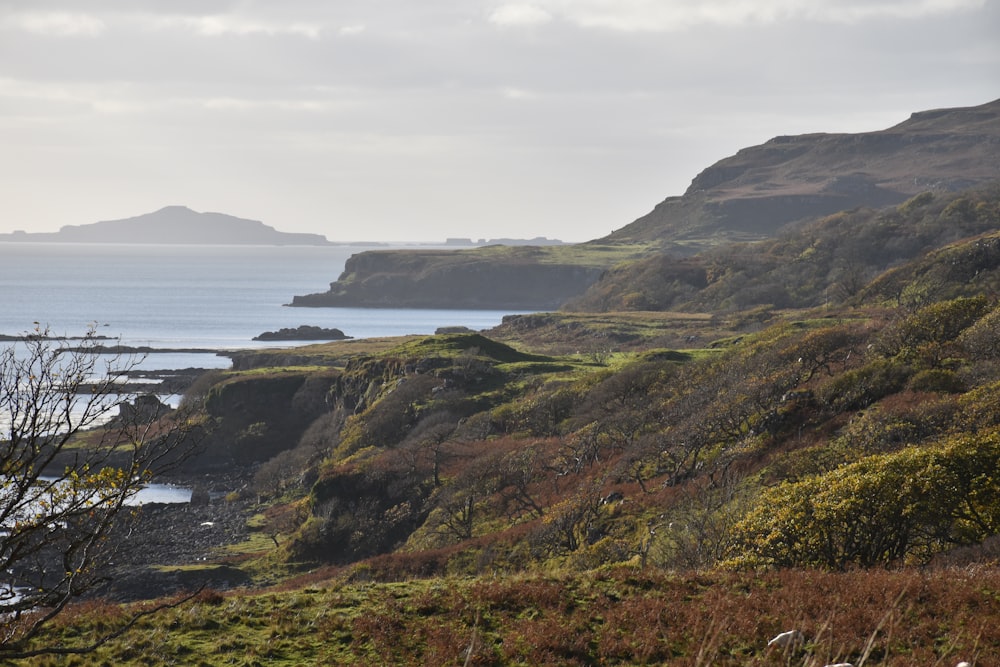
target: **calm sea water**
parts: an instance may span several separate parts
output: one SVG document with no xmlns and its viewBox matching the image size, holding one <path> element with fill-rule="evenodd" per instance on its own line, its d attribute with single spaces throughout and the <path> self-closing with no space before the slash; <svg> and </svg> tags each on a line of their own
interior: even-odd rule
<svg viewBox="0 0 1000 667">
<path fill-rule="evenodd" d="M 120 338 L 124 344 L 166 348 L 235 349 L 290 346 L 296 343 L 263 343 L 250 340 L 264 331 L 304 325 L 335 327 L 356 338 L 431 333 L 440 326 L 463 325 L 477 330 L 496 326 L 507 311 L 331 308 L 285 308 L 295 295 L 325 291 L 342 271 L 347 257 L 364 249 L 356 246 L 328 246 L 324 247 L 89 245 L 34 243 L 0 243 L 0 333 L 13 335 L 30 331 L 36 321 L 58 335 L 81 335 L 92 322 L 100 334 Z M 228 359 L 210 354 L 173 354 L 150 354 L 144 364 L 146 368 L 229 367 Z"/>
</svg>

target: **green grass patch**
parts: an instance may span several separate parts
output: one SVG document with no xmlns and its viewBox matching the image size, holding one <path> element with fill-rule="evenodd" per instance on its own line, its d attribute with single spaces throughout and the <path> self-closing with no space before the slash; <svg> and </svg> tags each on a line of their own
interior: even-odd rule
<svg viewBox="0 0 1000 667">
<path fill-rule="evenodd" d="M 609 267 L 621 262 L 638 258 L 654 250 L 656 244 L 646 243 L 612 244 L 604 243 L 583 243 L 548 246 L 514 246 L 496 245 L 459 249 L 419 249 L 372 251 L 379 253 L 392 253 L 398 257 L 403 256 L 412 261 L 397 262 L 400 267 L 409 264 L 427 266 L 443 266 L 488 261 L 504 261 L 514 263 L 554 264 L 587 267 Z"/>
<path fill-rule="evenodd" d="M 256 367 L 251 369 L 227 371 L 226 376 L 230 378 L 255 377 L 288 375 L 301 374 L 309 374 L 319 372 L 327 372 L 330 370 L 329 366 L 319 365 L 294 365 L 290 366 L 274 366 Z"/>
<path fill-rule="evenodd" d="M 534 361 L 550 361 L 549 357 L 521 352 L 506 344 L 491 339 L 477 333 L 458 333 L 456 334 L 441 334 L 408 341 L 388 351 L 388 353 L 408 358 L 435 357 L 453 358 L 463 355 L 471 357 L 484 358 L 504 363 Z"/>
</svg>

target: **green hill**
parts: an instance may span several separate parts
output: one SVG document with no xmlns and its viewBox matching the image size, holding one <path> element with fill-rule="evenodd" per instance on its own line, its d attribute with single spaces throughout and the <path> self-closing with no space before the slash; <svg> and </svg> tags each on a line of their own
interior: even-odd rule
<svg viewBox="0 0 1000 667">
<path fill-rule="evenodd" d="M 643 664 L 652 661 L 732 665 L 855 660 L 878 653 L 877 665 L 994 655 L 998 652 L 996 542 L 1000 527 L 1000 303 L 967 282 L 971 274 L 991 283 L 993 233 L 943 248 L 888 271 L 862 287 L 851 305 L 670 319 L 649 315 L 651 327 L 698 329 L 697 343 L 682 351 L 638 345 L 630 352 L 543 354 L 530 351 L 531 329 L 505 325 L 503 344 L 494 335 L 454 334 L 392 341 L 333 343 L 295 350 L 297 367 L 274 367 L 274 353 L 246 354 L 239 367 L 210 381 L 203 401 L 217 427 L 207 437 L 208 453 L 237 449 L 249 458 L 228 466 L 247 486 L 222 503 L 245 503 L 251 533 L 204 562 L 148 566 L 147 583 L 167 576 L 220 583 L 220 563 L 230 580 L 281 587 L 202 593 L 192 604 L 142 620 L 143 633 L 102 646 L 95 659 L 114 663 L 139 659 L 147 636 L 157 637 L 154 663 L 251 655 L 263 662 L 331 661 L 342 664 L 464 662 L 463 649 L 484 664 Z M 92 606 L 66 618 L 39 639 L 69 639 L 90 628 L 113 628 L 125 614 L 119 607 Z M 807 643 L 792 652 L 769 650 L 766 639 L 791 627 L 803 629 Z M 614 327 L 615 314 L 566 320 L 599 339 Z M 940 291 L 901 300 L 893 284 L 919 285 L 924 276 Z M 622 316 L 637 331 L 642 313 Z"/>
<path fill-rule="evenodd" d="M 566 309 L 596 312 L 611 310 L 688 310 L 698 312 L 723 312 L 758 307 L 799 308 L 850 302 L 871 279 L 892 268 L 961 239 L 995 231 L 1000 207 L 1000 186 L 995 185 L 954 193 L 922 193 L 897 206 L 880 209 L 853 209 L 799 225 L 773 238 L 750 243 L 736 243 L 709 249 L 689 258 L 658 253 L 608 270 L 586 293 L 564 305 Z M 954 271 L 937 285 L 924 285 L 940 295 L 946 291 L 967 293 L 984 286 L 982 275 L 963 289 Z M 876 290 L 888 291 L 890 283 L 912 291 L 919 288 L 904 285 L 918 276 L 903 272 L 894 279 L 886 277 Z"/>
</svg>

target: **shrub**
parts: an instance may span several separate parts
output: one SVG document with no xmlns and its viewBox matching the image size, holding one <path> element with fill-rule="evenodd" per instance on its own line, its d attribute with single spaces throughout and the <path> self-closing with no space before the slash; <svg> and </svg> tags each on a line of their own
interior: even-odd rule
<svg viewBox="0 0 1000 667">
<path fill-rule="evenodd" d="M 983 360 L 1000 358 L 1000 308 L 996 308 L 981 318 L 974 324 L 969 327 L 960 335 L 958 342 L 964 351 L 971 355 L 974 359 Z"/>
<path fill-rule="evenodd" d="M 938 366 L 948 351 L 947 345 L 955 341 L 963 331 L 971 326 L 989 310 L 989 303 L 985 296 L 976 296 L 932 303 L 886 328 L 875 342 L 875 349 L 886 357 L 901 357 L 907 360 L 920 360 L 932 367 Z"/>
<path fill-rule="evenodd" d="M 884 399 L 853 419 L 844 429 L 834 445 L 850 458 L 859 458 L 865 455 L 895 451 L 905 446 L 918 443 L 941 434 L 953 424 L 958 405 L 953 397 L 941 397 L 937 394 L 919 393 L 908 391 Z"/>
<path fill-rule="evenodd" d="M 826 383 L 820 388 L 818 394 L 820 399 L 829 405 L 837 412 L 863 409 L 884 397 L 899 391 L 904 387 L 912 372 L 909 366 L 899 361 L 887 359 L 877 359 L 862 367 L 845 372 Z"/>
<path fill-rule="evenodd" d="M 915 374 L 908 383 L 908 388 L 914 391 L 949 393 L 961 393 L 965 391 L 964 383 L 955 371 L 941 369 L 926 369 Z"/>
<path fill-rule="evenodd" d="M 794 482 L 785 482 L 763 492 L 756 505 L 734 529 L 733 564 L 792 566 L 806 565 L 842 569 L 855 565 L 866 567 L 912 561 L 926 562 L 933 554 L 955 545 L 975 544 L 1000 530 L 1000 431 L 980 437 L 965 436 L 949 438 L 932 447 L 912 447 L 890 454 L 872 456 L 830 472 Z"/>
</svg>

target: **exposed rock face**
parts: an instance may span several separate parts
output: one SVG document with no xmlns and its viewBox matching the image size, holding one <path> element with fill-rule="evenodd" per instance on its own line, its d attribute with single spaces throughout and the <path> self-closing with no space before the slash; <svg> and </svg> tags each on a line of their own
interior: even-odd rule
<svg viewBox="0 0 1000 667">
<path fill-rule="evenodd" d="M 603 269 L 599 267 L 559 264 L 545 264 L 534 261 L 530 248 L 520 248 L 498 256 L 464 254 L 460 251 L 417 250 L 409 251 L 373 251 L 354 255 L 347 261 L 344 272 L 328 292 L 294 297 L 292 306 L 318 307 L 331 306 L 354 307 L 386 307 L 531 310 L 556 308 L 570 297 L 580 293 L 597 280 Z"/>
<path fill-rule="evenodd" d="M 337 381 L 337 370 L 308 375 L 292 372 L 277 372 L 231 378 L 212 387 L 205 399 L 205 410 L 214 426 L 202 439 L 197 455 L 186 462 L 181 472 L 217 473 L 249 468 L 297 445 L 302 435 L 314 420 L 329 410 L 326 400 L 328 391 Z"/>
<path fill-rule="evenodd" d="M 976 107 L 916 112 L 908 120 L 886 130 L 857 134 L 815 134 L 777 137 L 761 145 L 747 148 L 710 166 L 695 177 L 684 196 L 665 199 L 652 212 L 607 237 L 609 241 L 666 241 L 686 246 L 690 253 L 721 240 L 750 240 L 772 236 L 785 224 L 860 207 L 880 207 L 897 204 L 925 190 L 956 191 L 1000 179 L 1000 100 Z"/>
</svg>

